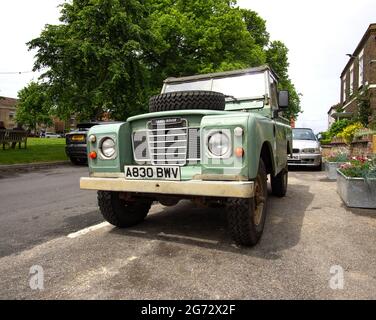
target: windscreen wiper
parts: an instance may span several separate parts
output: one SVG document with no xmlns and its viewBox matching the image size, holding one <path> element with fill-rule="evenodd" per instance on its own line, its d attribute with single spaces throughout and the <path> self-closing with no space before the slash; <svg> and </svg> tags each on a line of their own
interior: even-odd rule
<svg viewBox="0 0 376 320">
<path fill-rule="evenodd" d="M 229 98 L 233 99 L 234 102 L 239 103 L 241 102 L 238 100 L 238 99 L 231 95 L 225 95 L 225 98 Z"/>
</svg>

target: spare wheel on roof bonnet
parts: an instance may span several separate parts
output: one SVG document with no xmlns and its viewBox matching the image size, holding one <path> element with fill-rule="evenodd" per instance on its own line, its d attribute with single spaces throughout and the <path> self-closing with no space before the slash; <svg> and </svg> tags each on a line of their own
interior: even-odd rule
<svg viewBox="0 0 376 320">
<path fill-rule="evenodd" d="M 167 111 L 174 110 L 201 109 L 216 110 L 221 111 L 225 109 L 225 95 L 221 93 L 217 92 L 209 91 L 179 91 L 173 92 L 165 93 L 151 97 L 149 103 L 149 112 Z"/>
</svg>

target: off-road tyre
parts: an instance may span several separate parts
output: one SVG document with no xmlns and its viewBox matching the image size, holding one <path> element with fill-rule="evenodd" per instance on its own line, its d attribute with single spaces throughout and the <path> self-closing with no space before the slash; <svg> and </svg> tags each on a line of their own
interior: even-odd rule
<svg viewBox="0 0 376 320">
<path fill-rule="evenodd" d="M 271 182 L 272 194 L 278 197 L 283 197 L 285 196 L 287 192 L 288 182 L 288 168 L 287 166 L 283 169 L 274 177 L 271 174 Z"/>
<path fill-rule="evenodd" d="M 263 161 L 260 158 L 258 172 L 255 182 L 255 195 L 252 199 L 230 198 L 227 202 L 227 215 L 228 227 L 232 238 L 236 244 L 246 246 L 252 246 L 257 244 L 263 232 L 266 215 L 267 193 L 267 175 Z"/>
<path fill-rule="evenodd" d="M 174 110 L 204 109 L 207 110 L 216 110 L 221 111 L 225 109 L 225 98 L 224 94 L 218 92 L 208 91 L 181 91 L 175 92 L 166 93 L 154 96 L 150 98 L 149 103 L 149 112 L 169 111 Z"/>
<path fill-rule="evenodd" d="M 98 191 L 97 196 L 99 208 L 101 213 L 106 221 L 115 226 L 121 228 L 133 226 L 143 221 L 147 215 L 151 207 L 152 201 L 148 199 L 140 199 L 135 201 L 129 202 L 124 200 L 120 198 L 120 192 Z"/>
<path fill-rule="evenodd" d="M 87 164 L 87 159 L 80 158 L 74 157 L 70 157 L 70 160 L 72 164 L 77 165 L 82 165 Z"/>
</svg>

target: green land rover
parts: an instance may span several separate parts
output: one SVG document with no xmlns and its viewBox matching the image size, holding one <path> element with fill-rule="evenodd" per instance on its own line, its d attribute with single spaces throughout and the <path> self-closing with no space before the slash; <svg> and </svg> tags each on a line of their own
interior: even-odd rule
<svg viewBox="0 0 376 320">
<path fill-rule="evenodd" d="M 201 205 L 226 207 L 228 227 L 234 241 L 240 245 L 255 245 L 261 237 L 264 227 L 268 194 L 266 177 L 270 175 L 272 193 L 280 198 L 286 195 L 288 178 L 287 157 L 292 151 L 292 134 L 288 121 L 279 115 L 288 105 L 288 92 L 277 90 L 278 77 L 267 65 L 256 68 L 178 78 L 165 79 L 161 94 L 150 98 L 149 113 L 131 117 L 126 122 L 92 127 L 88 133 L 89 177 L 80 178 L 81 189 L 98 190 L 98 202 L 101 213 L 108 222 L 118 227 L 129 227 L 141 222 L 147 215 L 154 200 L 171 207 L 183 199 L 188 199 Z"/>
</svg>

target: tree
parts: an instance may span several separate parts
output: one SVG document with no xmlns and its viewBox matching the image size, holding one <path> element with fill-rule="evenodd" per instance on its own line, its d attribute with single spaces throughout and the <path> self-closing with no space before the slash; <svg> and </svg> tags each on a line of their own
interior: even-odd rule
<svg viewBox="0 0 376 320">
<path fill-rule="evenodd" d="M 61 25 L 47 25 L 39 37 L 29 42 L 29 49 L 37 49 L 35 70 L 48 69 L 42 76 L 48 86 L 48 94 L 58 113 L 67 116 L 75 112 L 80 118 L 97 118 L 104 112 L 110 112 L 114 119 L 123 120 L 129 116 L 147 111 L 148 97 L 159 92 L 165 78 L 172 76 L 182 76 L 209 72 L 224 71 L 262 65 L 269 61 L 282 70 L 282 85 L 291 91 L 293 106 L 290 113 L 294 115 L 299 111 L 299 98 L 292 83 L 287 76 L 287 51 L 281 42 L 270 43 L 265 21 L 254 12 L 236 7 L 236 1 L 224 0 L 75 0 L 62 6 Z M 282 58 L 277 54 L 283 54 Z"/>
<path fill-rule="evenodd" d="M 370 87 L 366 86 L 357 94 L 357 110 L 355 118 L 356 118 L 356 121 L 360 122 L 364 127 L 368 127 L 370 124 L 370 117 L 372 116 L 372 112 L 370 100 L 370 93 L 369 88 Z"/>
<path fill-rule="evenodd" d="M 152 44 L 151 37 L 151 28 L 147 25 L 146 14 L 146 8 L 142 1 L 132 0 L 75 0 L 70 3 L 65 3 L 62 8 L 61 25 L 47 25 L 39 37 L 29 42 L 29 49 L 37 49 L 35 71 L 44 68 L 48 69 L 43 76 L 50 88 L 51 97 L 59 110 L 64 113 L 78 112 L 80 118 L 95 118 L 107 111 L 111 112 L 114 118 L 123 119 L 128 115 L 140 113 L 146 100 L 145 92 L 143 88 L 148 86 L 145 82 L 145 66 L 142 62 L 141 54 L 147 43 Z"/>
<path fill-rule="evenodd" d="M 273 69 L 279 77 L 279 89 L 288 90 L 290 94 L 290 98 L 289 109 L 284 113 L 287 118 L 291 118 L 296 119 L 296 118 L 300 111 L 300 99 L 299 95 L 296 90 L 294 85 L 290 79 L 288 73 L 289 62 L 288 61 L 288 50 L 286 46 L 280 41 L 274 41 L 269 44 L 266 53 L 266 58 L 267 62 Z"/>
<path fill-rule="evenodd" d="M 16 121 L 29 127 L 30 129 L 35 131 L 38 125 L 44 125 L 48 126 L 52 125 L 52 120 L 50 114 L 51 107 L 50 100 L 46 91 L 46 85 L 34 82 L 32 82 L 27 86 L 18 92 L 18 96 L 19 100 L 17 106 Z"/>
</svg>

